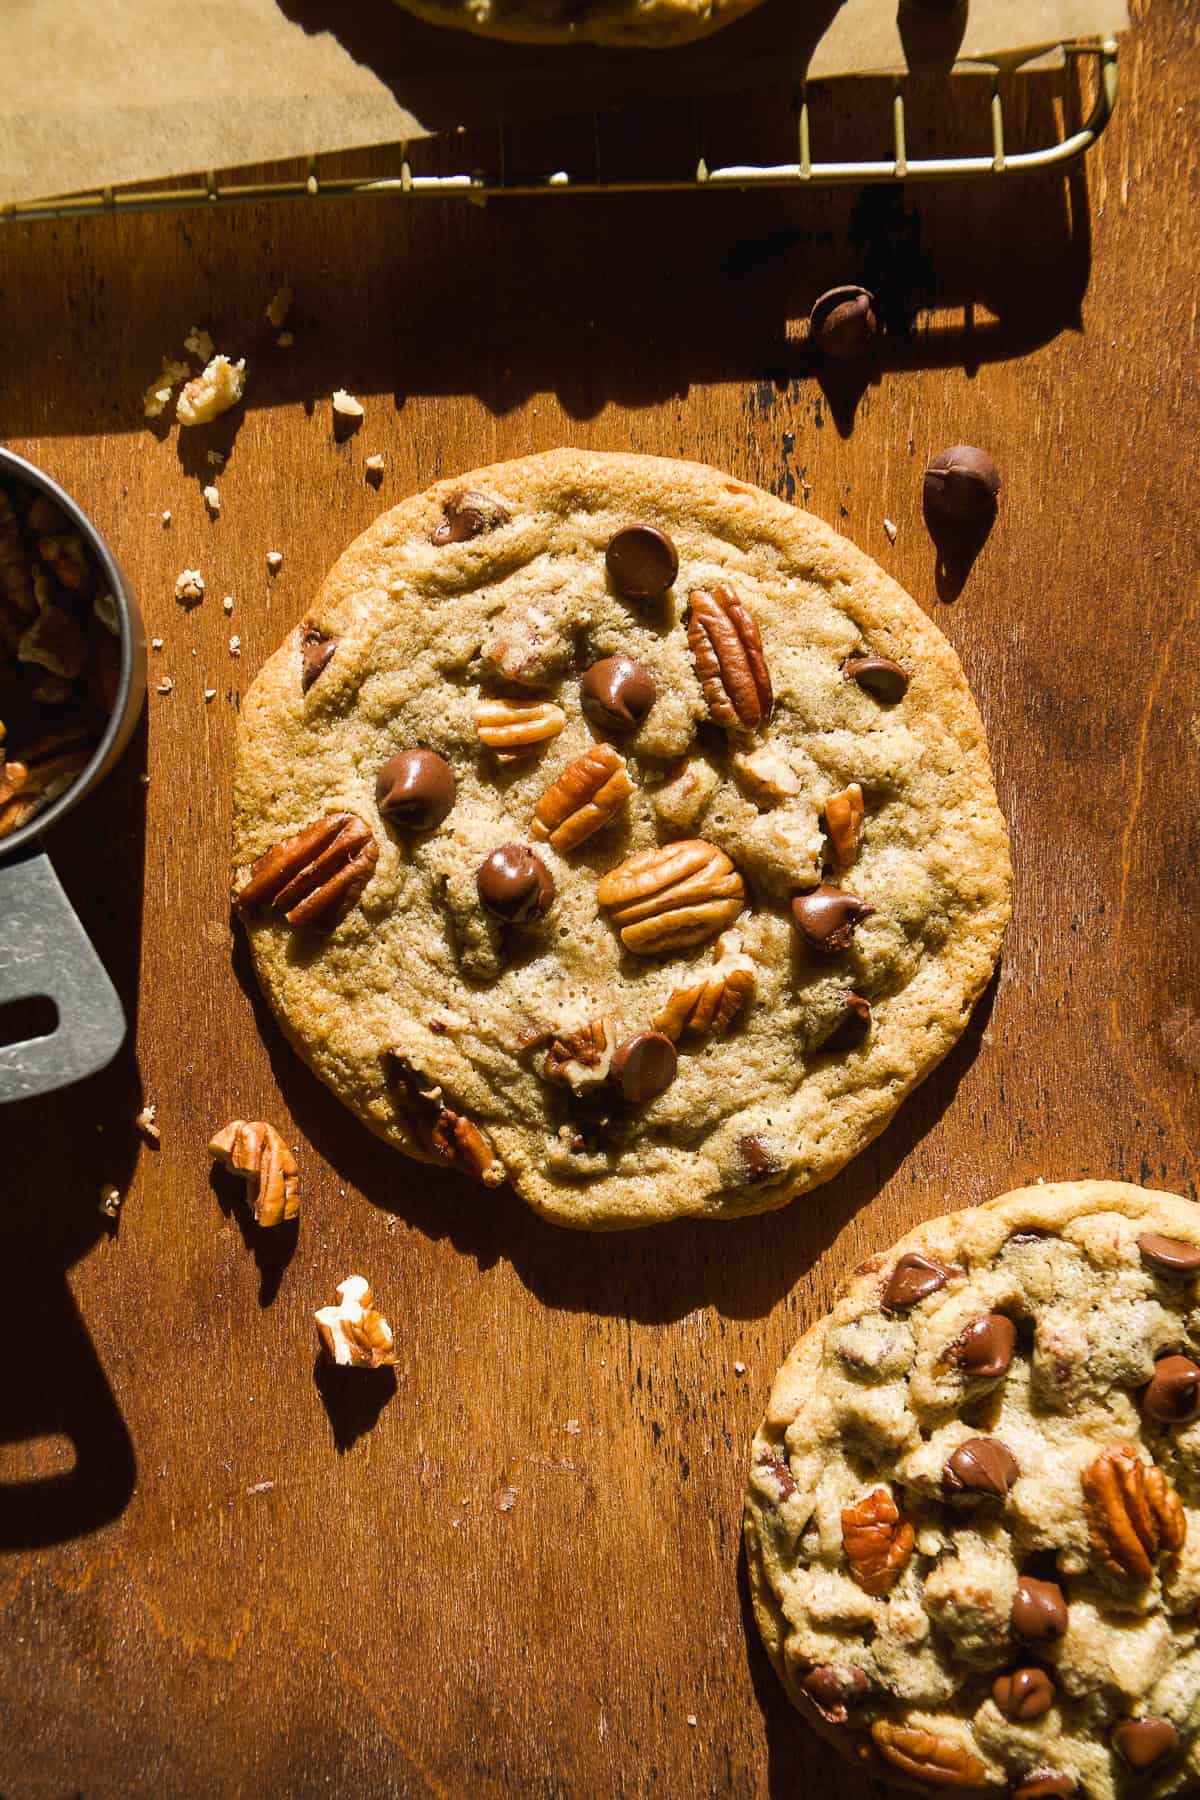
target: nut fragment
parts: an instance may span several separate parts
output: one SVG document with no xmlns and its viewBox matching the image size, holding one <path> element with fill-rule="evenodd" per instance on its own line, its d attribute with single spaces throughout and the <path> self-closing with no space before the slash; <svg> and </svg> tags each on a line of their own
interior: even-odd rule
<svg viewBox="0 0 1200 1800">
<path fill-rule="evenodd" d="M 855 1579 L 868 1595 L 879 1596 L 889 1591 L 903 1572 L 913 1553 L 915 1534 L 912 1525 L 901 1515 L 889 1490 L 881 1486 L 854 1506 L 842 1510 L 841 1517 L 844 1551 Z"/>
<path fill-rule="evenodd" d="M 403 1089 L 403 1097 L 397 1096 L 399 1107 L 420 1147 L 436 1161 L 453 1165 L 472 1178 L 489 1187 L 501 1185 L 505 1178 L 504 1167 L 485 1134 L 470 1118 L 444 1105 L 441 1088 L 421 1075 L 405 1055 L 390 1051 L 384 1058 L 385 1074 L 391 1083 Z"/>
<path fill-rule="evenodd" d="M 566 854 L 613 820 L 634 788 L 624 760 L 609 744 L 597 743 L 570 764 L 539 800 L 530 833 L 535 839 L 548 840 L 556 850 Z"/>
<path fill-rule="evenodd" d="M 654 1027 L 674 1041 L 688 1033 L 698 1036 L 719 1036 L 727 1032 L 754 995 L 756 982 L 754 966 L 748 958 L 740 958 L 740 935 L 733 931 L 720 940 L 716 964 L 708 977 L 675 989 L 664 1006 L 653 1018 Z"/>
<path fill-rule="evenodd" d="M 848 1710 L 867 1693 L 870 1683 L 864 1672 L 853 1665 L 843 1666 L 824 1664 L 813 1667 L 800 1682 L 800 1690 L 829 1724 L 844 1725 L 848 1718 Z"/>
<path fill-rule="evenodd" d="M 345 812 L 328 814 L 295 835 L 287 837 L 252 863 L 248 880 L 234 897 L 242 910 L 262 906 L 283 915 L 291 925 L 329 928 L 357 901 L 378 860 L 378 849 L 372 832 L 355 814 Z"/>
<path fill-rule="evenodd" d="M 205 584 L 201 571 L 192 569 L 183 569 L 176 579 L 174 592 L 177 602 L 189 609 L 201 603 L 205 593 Z"/>
<path fill-rule="evenodd" d="M 476 724 L 479 740 L 496 755 L 498 761 L 508 762 L 534 754 L 561 733 L 566 723 L 566 716 L 562 708 L 551 702 L 497 698 L 480 700 L 476 708 Z"/>
<path fill-rule="evenodd" d="M 986 1779 L 986 1766 L 961 1744 L 938 1736 L 923 1728 L 903 1725 L 891 1720 L 879 1719 L 871 1725 L 871 1737 L 884 1758 L 905 1776 L 931 1787 L 968 1788 L 984 1785 Z"/>
<path fill-rule="evenodd" d="M 250 1122 L 235 1120 L 218 1132 L 209 1142 L 209 1152 L 227 1168 L 245 1179 L 256 1226 L 269 1227 L 298 1217 L 300 1203 L 297 1166 L 294 1157 L 277 1130 L 265 1121 Z"/>
<path fill-rule="evenodd" d="M 337 1286 L 338 1304 L 317 1309 L 314 1315 L 324 1349 L 335 1364 L 375 1369 L 396 1364 L 396 1356 L 392 1329 L 382 1314 L 374 1308 L 371 1288 L 364 1277 L 352 1276 Z"/>
<path fill-rule="evenodd" d="M 837 865 L 844 869 L 852 866 L 857 859 L 863 838 L 865 815 L 864 801 L 861 786 L 854 782 L 843 791 L 830 796 L 825 802 L 824 815 L 826 828 Z"/>
<path fill-rule="evenodd" d="M 611 1033 L 603 1020 L 593 1019 L 573 1030 L 554 1037 L 546 1053 L 542 1068 L 543 1077 L 549 1082 L 568 1085 L 575 1092 L 598 1085 L 606 1079 L 612 1059 Z"/>
<path fill-rule="evenodd" d="M 773 701 L 772 686 L 755 617 L 728 583 L 719 582 L 710 589 L 694 591 L 690 594 L 687 632 L 696 670 L 712 718 L 725 726 L 756 730 L 769 718 Z"/>
<path fill-rule="evenodd" d="M 1082 1474 L 1084 1500 L 1094 1549 L 1101 1565 L 1108 1573 L 1146 1583 L 1152 1579 L 1154 1559 L 1165 1551 L 1178 1551 L 1186 1539 L 1187 1525 L 1180 1498 L 1158 1466 L 1141 1460 L 1131 1444 L 1117 1444 L 1105 1449 Z"/>
<path fill-rule="evenodd" d="M 599 905 L 610 912 L 625 947 L 636 954 L 653 955 L 702 942 L 731 924 L 743 908 L 745 896 L 743 880 L 724 851 L 699 838 L 647 849 L 628 858 L 603 877 L 596 888 Z"/>
</svg>

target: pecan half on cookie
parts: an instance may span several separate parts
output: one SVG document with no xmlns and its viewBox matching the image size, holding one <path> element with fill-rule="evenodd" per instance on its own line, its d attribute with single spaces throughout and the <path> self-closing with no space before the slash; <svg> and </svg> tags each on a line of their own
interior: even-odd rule
<svg viewBox="0 0 1200 1800">
<path fill-rule="evenodd" d="M 538 801 L 530 836 L 550 842 L 559 852 L 571 851 L 615 818 L 634 788 L 623 758 L 611 746 L 600 742 L 570 764 Z"/>
<path fill-rule="evenodd" d="M 610 912 L 625 947 L 636 954 L 655 955 L 703 942 L 731 924 L 744 907 L 745 895 L 743 880 L 726 853 L 704 840 L 694 839 L 652 848 L 629 857 L 602 878 L 596 890 L 600 906 Z"/>
<path fill-rule="evenodd" d="M 239 909 L 247 911 L 260 907 L 282 915 L 294 926 L 332 927 L 358 900 L 378 861 L 378 849 L 373 833 L 358 816 L 345 812 L 328 814 L 293 836 L 286 837 L 252 863 L 249 876 L 234 896 Z"/>
<path fill-rule="evenodd" d="M 724 726 L 756 731 L 770 718 L 773 702 L 772 685 L 756 620 L 730 584 L 723 582 L 692 592 L 689 599 L 688 638 L 697 674 L 712 718 Z"/>
<path fill-rule="evenodd" d="M 1187 1524 L 1179 1496 L 1159 1467 L 1141 1460 L 1132 1444 L 1120 1444 L 1108 1448 L 1083 1472 L 1082 1485 L 1092 1541 L 1101 1566 L 1112 1574 L 1145 1584 L 1152 1580 L 1154 1561 L 1164 1552 L 1180 1550 L 1186 1538 Z"/>
</svg>

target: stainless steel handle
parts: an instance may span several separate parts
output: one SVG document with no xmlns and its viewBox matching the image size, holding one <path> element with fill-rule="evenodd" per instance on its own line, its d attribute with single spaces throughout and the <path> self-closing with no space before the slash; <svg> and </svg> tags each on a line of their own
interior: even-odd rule
<svg viewBox="0 0 1200 1800">
<path fill-rule="evenodd" d="M 126 1026 L 120 999 L 46 856 L 36 853 L 0 866 L 0 1004 L 44 997 L 57 1007 L 57 1025 L 49 1035 L 0 1046 L 0 1103 L 28 1098 L 66 1086 L 108 1065 L 123 1042 Z"/>
</svg>

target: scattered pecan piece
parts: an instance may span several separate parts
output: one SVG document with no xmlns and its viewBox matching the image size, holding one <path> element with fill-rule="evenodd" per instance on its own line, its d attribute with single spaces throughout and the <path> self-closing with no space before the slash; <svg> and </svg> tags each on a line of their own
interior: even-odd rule
<svg viewBox="0 0 1200 1800">
<path fill-rule="evenodd" d="M 914 1528 L 900 1513 L 889 1490 L 880 1486 L 854 1506 L 842 1510 L 841 1518 L 844 1550 L 855 1579 L 868 1594 L 879 1596 L 889 1591 L 903 1572 L 913 1553 L 915 1538 Z"/>
<path fill-rule="evenodd" d="M 94 569 L 78 532 L 68 531 L 41 537 L 37 540 L 37 555 L 55 577 L 69 592 L 81 595 L 90 593 L 94 580 Z"/>
<path fill-rule="evenodd" d="M 362 1276 L 352 1276 L 337 1286 L 338 1304 L 318 1309 L 314 1315 L 323 1347 L 336 1365 L 375 1368 L 395 1365 L 396 1357 L 392 1328 L 380 1312 L 374 1308 L 372 1292 L 367 1281 Z"/>
<path fill-rule="evenodd" d="M 983 1762 L 960 1744 L 937 1736 L 923 1728 L 903 1725 L 891 1720 L 879 1719 L 871 1725 L 871 1737 L 884 1758 L 908 1778 L 932 1787 L 969 1788 L 984 1785 L 987 1772 Z"/>
<path fill-rule="evenodd" d="M 86 767 L 92 756 L 94 743 L 91 733 L 83 726 L 48 733 L 26 746 L 20 760 L 9 760 L 0 764 L 0 838 L 11 835 L 68 789 Z"/>
<path fill-rule="evenodd" d="M 63 607 L 52 605 L 42 610 L 20 635 L 17 652 L 18 659 L 23 662 L 37 664 L 51 673 L 70 681 L 82 674 L 88 659 L 88 644 L 82 628 L 75 617 Z"/>
<path fill-rule="evenodd" d="M 435 1157 L 456 1167 L 463 1173 L 486 1186 L 499 1186 L 504 1180 L 504 1168 L 487 1137 L 469 1117 L 442 1106 L 429 1134 L 429 1148 Z"/>
<path fill-rule="evenodd" d="M 612 1058 L 611 1035 L 604 1021 L 597 1019 L 589 1021 L 572 1032 L 554 1037 L 545 1055 L 542 1072 L 546 1081 L 567 1085 L 574 1091 L 598 1085 L 606 1079 Z"/>
<path fill-rule="evenodd" d="M 337 636 L 324 634 L 315 624 L 307 623 L 300 630 L 301 670 L 301 692 L 306 694 L 327 665 L 337 648 L 340 640 Z"/>
<path fill-rule="evenodd" d="M 603 877 L 596 888 L 599 905 L 610 912 L 625 947 L 636 954 L 651 955 L 676 950 L 706 940 L 730 925 L 744 907 L 745 893 L 742 878 L 724 851 L 698 838 L 655 847 L 632 855 Z"/>
<path fill-rule="evenodd" d="M 18 517 L 8 494 L 0 487 L 0 598 L 21 617 L 28 618 L 34 615 L 36 608 L 31 569 L 24 546 Z"/>
<path fill-rule="evenodd" d="M 224 1127 L 209 1142 L 209 1152 L 227 1168 L 245 1179 L 256 1226 L 269 1227 L 298 1217 L 300 1203 L 297 1163 L 277 1130 L 267 1122 L 235 1120 Z"/>
<path fill-rule="evenodd" d="M 377 862 L 378 850 L 373 833 L 358 816 L 347 812 L 327 814 L 294 836 L 287 837 L 253 862 L 248 879 L 234 898 L 242 910 L 263 906 L 282 915 L 293 925 L 329 928 L 357 901 Z"/>
<path fill-rule="evenodd" d="M 563 730 L 567 719 L 563 709 L 551 702 L 498 698 L 480 700 L 476 708 L 476 724 L 479 741 L 494 753 L 498 761 L 509 762 L 537 753 Z"/>
<path fill-rule="evenodd" d="M 611 821 L 634 789 L 623 758 L 608 744 L 598 743 L 570 764 L 539 800 L 530 833 L 536 839 L 547 840 L 561 853 L 572 850 Z"/>
<path fill-rule="evenodd" d="M 1129 1443 L 1109 1446 L 1082 1474 L 1084 1499 L 1093 1545 L 1102 1567 L 1112 1574 L 1147 1583 L 1152 1579 L 1154 1559 L 1165 1551 L 1178 1551 L 1185 1541 L 1187 1526 L 1180 1498 L 1157 1464 L 1143 1462 Z"/>
<path fill-rule="evenodd" d="M 721 725 L 755 731 L 769 718 L 773 702 L 772 686 L 756 620 L 729 583 L 718 582 L 710 589 L 696 589 L 689 597 L 687 635 L 697 673 L 711 717 Z"/>
<path fill-rule="evenodd" d="M 767 1449 L 760 1451 L 757 1461 L 757 1467 L 764 1470 L 775 1482 L 778 1501 L 783 1503 L 790 1499 L 798 1490 L 785 1456 Z"/>
<path fill-rule="evenodd" d="M 686 1033 L 701 1036 L 719 1036 L 727 1032 L 754 993 L 756 980 L 751 969 L 735 967 L 726 974 L 716 973 L 709 979 L 675 989 L 664 1007 L 652 1018 L 653 1027 L 675 1041 Z"/>
<path fill-rule="evenodd" d="M 836 863 L 842 869 L 852 866 L 857 859 L 863 838 L 865 811 L 862 789 L 858 783 L 853 783 L 843 791 L 830 796 L 826 801 L 824 809 L 825 823 Z"/>
</svg>

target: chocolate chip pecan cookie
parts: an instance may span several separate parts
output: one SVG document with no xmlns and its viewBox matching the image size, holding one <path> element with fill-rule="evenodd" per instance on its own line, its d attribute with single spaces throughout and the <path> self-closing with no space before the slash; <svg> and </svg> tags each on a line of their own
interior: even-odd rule
<svg viewBox="0 0 1200 1800">
<path fill-rule="evenodd" d="M 368 1125 L 411 1154 L 454 1165 L 489 1186 L 506 1179 L 539 1211 L 567 1225 L 610 1228 L 688 1214 L 722 1217 L 773 1207 L 828 1178 L 876 1134 L 955 1040 L 993 968 L 1008 910 L 1009 858 L 981 726 L 953 651 L 914 602 L 866 557 L 815 519 L 710 468 L 657 459 L 563 451 L 490 468 L 438 486 L 385 514 L 337 562 L 305 619 L 261 671 L 243 705 L 235 788 L 234 896 L 270 1003 L 313 1068 Z"/>
<path fill-rule="evenodd" d="M 754 1444 L 744 1533 L 756 1617 L 771 1659 L 800 1712 L 853 1762 L 901 1786 L 1096 1800 L 1200 1791 L 1200 1206 L 1116 1182 L 1078 1182 L 1033 1187 L 926 1224 L 860 1269 L 834 1310 L 800 1340 L 778 1376 Z"/>
<path fill-rule="evenodd" d="M 708 36 L 752 9 L 759 0 L 399 0 L 407 10 L 435 24 L 456 27 L 484 37 L 522 43 L 560 44 L 567 43 L 654 47 L 686 43 Z"/>
</svg>

